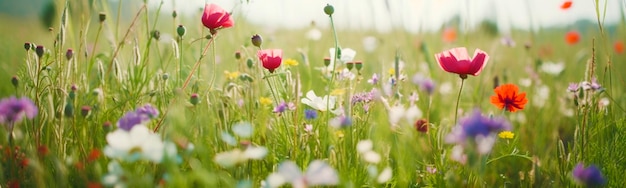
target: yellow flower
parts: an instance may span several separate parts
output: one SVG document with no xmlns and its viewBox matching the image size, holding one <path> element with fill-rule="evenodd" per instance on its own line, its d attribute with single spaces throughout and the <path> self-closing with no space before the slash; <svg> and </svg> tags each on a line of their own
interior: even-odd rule
<svg viewBox="0 0 626 188">
<path fill-rule="evenodd" d="M 274 102 L 269 98 L 265 97 L 261 97 L 259 100 L 259 103 L 263 105 L 270 105 Z"/>
<path fill-rule="evenodd" d="M 337 131 L 335 132 L 335 136 L 337 136 L 339 138 L 343 138 L 344 137 L 344 133 L 341 131 Z"/>
<path fill-rule="evenodd" d="M 345 94 L 345 90 L 343 89 L 333 89 L 335 90 L 331 91 L 330 95 L 337 96 Z"/>
<path fill-rule="evenodd" d="M 500 138 L 507 139 L 513 139 L 514 137 L 514 133 L 513 133 L 509 131 L 503 131 L 498 134 L 498 135 Z"/>
<path fill-rule="evenodd" d="M 234 72 L 224 71 L 224 73 L 229 80 L 235 79 L 239 77 L 240 73 L 241 72 L 236 71 Z"/>
<path fill-rule="evenodd" d="M 395 68 L 390 68 L 388 71 L 389 74 L 391 75 L 395 75 Z"/>
<path fill-rule="evenodd" d="M 299 62 L 293 59 L 287 59 L 282 62 L 286 65 L 291 66 L 296 66 L 300 63 Z"/>
</svg>

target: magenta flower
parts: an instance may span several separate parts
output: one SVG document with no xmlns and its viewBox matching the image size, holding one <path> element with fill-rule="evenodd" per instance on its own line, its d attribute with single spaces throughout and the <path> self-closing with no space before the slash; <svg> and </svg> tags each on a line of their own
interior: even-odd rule
<svg viewBox="0 0 626 188">
<path fill-rule="evenodd" d="M 281 65 L 282 61 L 282 57 L 283 51 L 280 49 L 268 49 L 264 50 L 259 50 L 257 53 L 258 58 L 260 59 L 264 68 L 268 69 L 270 73 L 273 73 L 275 69 L 276 69 Z"/>
<path fill-rule="evenodd" d="M 214 4 L 205 4 L 205 6 L 203 14 L 202 19 L 201 19 L 204 26 L 208 28 L 212 31 L 215 31 L 216 29 L 233 27 L 234 23 L 234 22 L 229 13 L 219 6 Z"/>
<path fill-rule="evenodd" d="M 24 117 L 27 117 L 28 119 L 32 119 L 38 114 L 38 110 L 34 103 L 30 99 L 25 97 L 21 98 L 10 97 L 0 100 L 0 123 L 8 125 L 9 130 L 12 130 L 14 124 L 21 122 Z"/>
<path fill-rule="evenodd" d="M 465 79 L 469 73 L 469 75 L 478 76 L 485 66 L 489 58 L 486 52 L 476 48 L 473 58 L 470 58 L 465 47 L 460 47 L 458 48 L 454 48 L 435 55 L 439 65 L 444 71 L 452 73 L 459 74 L 461 78 Z"/>
</svg>

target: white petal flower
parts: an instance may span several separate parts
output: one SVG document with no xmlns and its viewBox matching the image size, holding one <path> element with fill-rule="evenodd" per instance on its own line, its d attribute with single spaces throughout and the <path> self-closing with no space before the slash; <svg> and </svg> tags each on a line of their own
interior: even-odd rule
<svg viewBox="0 0 626 188">
<path fill-rule="evenodd" d="M 248 138 L 253 135 L 253 127 L 250 123 L 246 122 L 240 122 L 235 124 L 234 124 L 231 129 L 236 135 L 241 137 L 244 138 Z"/>
<path fill-rule="evenodd" d="M 295 188 L 302 188 L 314 186 L 324 186 L 337 185 L 339 182 L 339 177 L 337 171 L 327 164 L 327 163 L 320 160 L 315 160 L 309 164 L 308 168 L 304 175 L 302 173 L 299 168 L 294 162 L 290 161 L 286 161 L 280 164 L 278 168 L 278 172 L 271 174 L 268 178 L 268 184 L 273 185 L 282 185 L 280 177 L 276 177 L 276 174 L 283 177 L 282 178 L 286 182 L 291 183 L 291 186 Z"/>
<path fill-rule="evenodd" d="M 357 146 L 357 151 L 360 153 L 364 153 L 373 149 L 373 142 L 370 140 L 363 140 L 358 142 L 356 148 Z"/>
<path fill-rule="evenodd" d="M 364 153 L 363 152 L 362 156 L 364 160 L 365 161 L 372 164 L 376 164 L 380 162 L 381 160 L 381 155 L 374 151 L 368 151 Z"/>
<path fill-rule="evenodd" d="M 388 181 L 392 178 L 392 169 L 390 167 L 386 167 L 380 174 L 377 179 L 377 182 L 382 184 Z"/>
<path fill-rule="evenodd" d="M 549 62 L 548 62 L 541 64 L 540 69 L 541 71 L 551 75 L 557 76 L 558 75 L 564 70 L 565 66 L 566 65 L 562 62 L 556 63 Z"/>
<path fill-rule="evenodd" d="M 485 136 L 479 135 L 475 138 L 476 140 L 477 146 L 477 150 L 479 154 L 486 154 L 490 152 L 494 145 L 496 140 L 496 137 L 493 135 Z"/>
<path fill-rule="evenodd" d="M 311 90 L 306 94 L 306 98 L 302 98 L 301 101 L 302 103 L 307 105 L 312 108 L 321 111 L 327 111 L 327 106 L 334 110 L 336 98 L 335 96 L 330 96 L 330 97 L 327 95 L 322 98 L 323 97 L 318 97 L 313 90 Z"/>
<path fill-rule="evenodd" d="M 309 40 L 317 41 L 321 39 L 322 35 L 322 32 L 319 30 L 315 28 L 313 28 L 309 30 L 306 35 Z"/>
<path fill-rule="evenodd" d="M 246 159 L 249 159 L 258 160 L 262 159 L 267 155 L 268 151 L 265 147 L 259 146 L 261 147 L 257 147 L 251 146 L 252 147 L 248 147 L 244 152 L 244 155 Z"/>
<path fill-rule="evenodd" d="M 363 38 L 362 43 L 363 43 L 363 47 L 366 52 L 373 52 L 378 46 L 378 41 L 375 37 L 371 36 L 366 36 L 368 37 Z"/>
<path fill-rule="evenodd" d="M 153 133 L 146 127 L 142 125 L 136 125 L 129 132 L 119 129 L 106 135 L 106 139 L 108 144 L 104 149 L 105 156 L 106 155 L 113 158 L 120 158 L 132 161 L 136 159 L 137 157 L 146 159 L 158 163 L 162 160 L 164 153 L 164 145 L 159 135 Z"/>
</svg>

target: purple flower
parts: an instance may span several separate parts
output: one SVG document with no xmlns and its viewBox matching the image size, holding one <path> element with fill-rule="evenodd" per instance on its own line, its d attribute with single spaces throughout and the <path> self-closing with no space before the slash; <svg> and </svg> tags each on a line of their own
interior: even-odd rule
<svg viewBox="0 0 626 188">
<path fill-rule="evenodd" d="M 144 106 L 137 109 L 136 110 L 137 113 L 140 114 L 145 115 L 150 118 L 150 119 L 155 118 L 159 115 L 159 111 L 155 108 L 149 104 L 144 105 Z"/>
<path fill-rule="evenodd" d="M 495 134 L 501 131 L 506 130 L 510 130 L 511 126 L 507 120 L 503 118 L 492 118 L 484 116 L 481 114 L 480 110 L 476 109 L 467 117 L 461 120 L 460 124 L 455 127 L 450 134 L 446 135 L 446 142 L 451 143 L 464 144 L 468 137 L 469 138 L 475 139 L 479 136 L 486 137 L 491 134 Z"/>
<path fill-rule="evenodd" d="M 363 92 L 354 94 L 351 99 L 351 104 L 354 105 L 357 103 L 366 103 L 371 102 L 374 98 L 374 94 L 373 90 L 369 92 Z"/>
<path fill-rule="evenodd" d="M 578 92 L 579 88 L 580 88 L 578 83 L 570 83 L 567 89 L 568 92 L 572 92 L 573 93 Z"/>
<path fill-rule="evenodd" d="M 501 43 L 506 46 L 510 47 L 514 47 L 516 46 L 516 42 L 509 36 L 506 36 L 501 38 Z"/>
<path fill-rule="evenodd" d="M 14 97 L 11 97 L 0 100 L 0 123 L 4 124 L 8 124 L 10 130 L 12 130 L 14 124 L 20 122 L 25 115 L 28 119 L 32 119 L 38 114 L 38 110 L 34 103 L 28 98 L 23 97 L 19 99 Z"/>
<path fill-rule="evenodd" d="M 343 115 L 334 118 L 330 120 L 329 125 L 336 128 L 342 128 L 347 127 L 351 125 L 352 125 L 352 120 L 350 117 L 344 116 Z"/>
<path fill-rule="evenodd" d="M 316 119 L 318 115 L 316 110 L 307 109 L 304 113 L 305 113 L 305 117 L 307 120 Z"/>
<path fill-rule="evenodd" d="M 591 165 L 586 168 L 585 169 L 583 163 L 579 163 L 573 170 L 572 174 L 573 174 L 574 179 L 583 184 L 590 187 L 603 185 L 606 182 L 602 175 L 601 171 L 594 165 Z"/>
<path fill-rule="evenodd" d="M 434 92 L 435 86 L 434 82 L 431 79 L 424 76 L 420 74 L 416 74 L 413 78 L 412 80 L 414 84 L 416 84 L 421 90 L 426 91 L 430 96 Z"/>
<path fill-rule="evenodd" d="M 590 86 L 592 90 L 597 91 L 601 89 L 602 87 L 598 82 L 596 77 L 594 77 L 591 79 L 591 83 Z"/>
<path fill-rule="evenodd" d="M 282 102 L 275 107 L 273 111 L 275 113 L 281 113 L 287 110 L 288 106 L 288 104 L 287 103 L 283 101 L 284 102 Z"/>
<path fill-rule="evenodd" d="M 379 79 L 377 74 L 376 73 L 372 75 L 371 79 L 367 79 L 369 80 L 367 82 L 373 85 L 376 85 L 377 84 Z"/>
</svg>

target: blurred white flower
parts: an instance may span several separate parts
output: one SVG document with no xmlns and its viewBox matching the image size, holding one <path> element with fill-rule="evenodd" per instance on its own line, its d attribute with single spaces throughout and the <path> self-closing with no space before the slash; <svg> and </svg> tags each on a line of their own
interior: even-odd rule
<svg viewBox="0 0 626 188">
<path fill-rule="evenodd" d="M 341 48 L 341 53 L 339 58 L 338 58 L 340 62 L 345 63 L 353 61 L 353 60 L 356 55 L 356 51 L 350 48 Z M 330 63 L 328 67 L 329 67 L 331 70 L 334 65 L 335 55 L 335 48 L 331 48 L 329 49 L 330 57 Z"/>
<path fill-rule="evenodd" d="M 544 106 L 549 98 L 550 94 L 550 90 L 548 86 L 544 85 L 540 85 L 542 86 L 538 86 L 536 90 L 532 102 L 533 100 L 533 105 L 540 108 L 544 107 Z"/>
<path fill-rule="evenodd" d="M 565 66 L 566 65 L 562 62 L 556 63 L 550 62 L 546 62 L 541 65 L 540 68 L 541 71 L 551 75 L 557 76 L 558 75 L 564 70 Z"/>
<path fill-rule="evenodd" d="M 251 160 L 258 160 L 262 159 L 266 156 L 268 152 L 266 148 L 262 146 L 250 146 L 244 151 L 237 148 L 230 151 L 219 153 L 215 156 L 214 161 L 218 164 L 224 167 L 231 167 L 237 164 Z"/>
<path fill-rule="evenodd" d="M 456 161 L 462 164 L 466 164 L 467 160 L 467 156 L 468 155 L 464 154 L 464 149 L 462 145 L 455 145 L 452 149 L 450 156 L 452 160 Z"/>
<path fill-rule="evenodd" d="M 307 91 L 306 98 L 302 98 L 301 101 L 302 103 L 307 105 L 312 108 L 321 111 L 328 111 L 327 107 L 329 107 L 333 110 L 329 110 L 334 114 L 338 115 L 342 112 L 341 111 L 337 109 L 335 109 L 335 105 L 336 97 L 334 96 L 329 96 L 327 95 L 322 98 L 323 97 L 318 97 L 313 90 Z"/>
<path fill-rule="evenodd" d="M 443 95 L 447 95 L 451 93 L 452 91 L 452 83 L 448 82 L 444 82 L 444 84 L 443 82 L 439 88 L 439 92 Z"/>
<path fill-rule="evenodd" d="M 370 140 L 361 140 L 357 145 L 357 150 L 359 154 L 360 154 L 364 161 L 371 164 L 376 164 L 380 162 L 381 158 L 380 154 L 376 153 L 378 152 L 373 151 L 373 142 Z"/>
<path fill-rule="evenodd" d="M 103 185 L 110 187 L 126 187 L 126 185 L 124 181 L 124 173 L 123 169 L 120 164 L 117 161 L 113 160 L 107 165 L 108 171 L 108 173 L 103 176 L 101 181 Z"/>
<path fill-rule="evenodd" d="M 379 175 L 377 179 L 377 182 L 382 184 L 388 181 L 392 178 L 392 169 L 390 167 L 386 167 Z"/>
<path fill-rule="evenodd" d="M 115 131 L 107 134 L 106 138 L 108 145 L 104 149 L 104 154 L 113 158 L 119 158 L 130 161 L 134 161 L 140 159 L 146 159 L 158 163 L 162 161 L 164 154 L 164 144 L 159 135 L 152 132 L 146 127 L 142 125 L 135 125 L 129 132 L 122 129 L 118 129 Z"/>
<path fill-rule="evenodd" d="M 370 140 L 362 140 L 358 142 L 356 148 L 357 146 L 357 151 L 360 153 L 365 153 L 363 152 L 371 151 L 373 148 L 373 142 Z"/>
<path fill-rule="evenodd" d="M 368 163 L 374 164 L 378 164 L 381 160 L 381 155 L 374 151 L 368 151 L 361 154 L 364 161 Z"/>
<path fill-rule="evenodd" d="M 496 140 L 496 136 L 494 135 L 485 136 L 481 135 L 477 135 L 475 139 L 476 140 L 477 148 L 478 153 L 482 155 L 482 154 L 486 154 L 490 152 L 494 145 Z"/>
<path fill-rule="evenodd" d="M 389 116 L 389 120 L 392 126 L 397 126 L 402 118 L 405 118 L 408 124 L 411 125 L 419 118 L 423 117 L 423 112 L 415 105 L 411 105 L 410 107 L 405 109 L 402 105 L 398 105 L 391 107 L 388 111 Z"/>
<path fill-rule="evenodd" d="M 375 37 L 371 36 L 366 36 L 368 37 L 363 38 L 362 43 L 363 43 L 363 47 L 366 52 L 373 52 L 378 46 L 378 41 Z"/>
<path fill-rule="evenodd" d="M 322 36 L 322 32 L 316 28 L 313 28 L 309 30 L 306 34 L 307 38 L 310 40 L 316 41 L 320 40 Z"/>
<path fill-rule="evenodd" d="M 254 129 L 253 131 L 253 126 L 248 122 L 241 122 L 234 124 L 231 128 L 234 134 L 243 138 L 248 138 L 253 135 Z"/>
<path fill-rule="evenodd" d="M 340 73 L 337 78 L 339 80 L 354 80 L 356 77 L 357 76 L 348 69 L 349 68 L 344 68 Z"/>
<path fill-rule="evenodd" d="M 290 161 L 286 161 L 281 163 L 278 168 L 277 172 L 270 174 L 266 180 L 266 185 L 269 187 L 279 187 L 286 183 L 290 183 L 292 187 L 297 188 L 303 188 L 315 186 L 328 186 L 337 185 L 339 182 L 339 178 L 338 174 L 335 169 L 334 169 L 325 162 L 320 160 L 315 160 L 309 164 L 308 168 L 304 175 L 302 173 L 300 169 L 294 162 Z"/>
<path fill-rule="evenodd" d="M 532 79 L 528 78 L 522 78 L 519 80 L 519 84 L 522 86 L 527 87 L 531 86 L 532 82 Z"/>
</svg>

